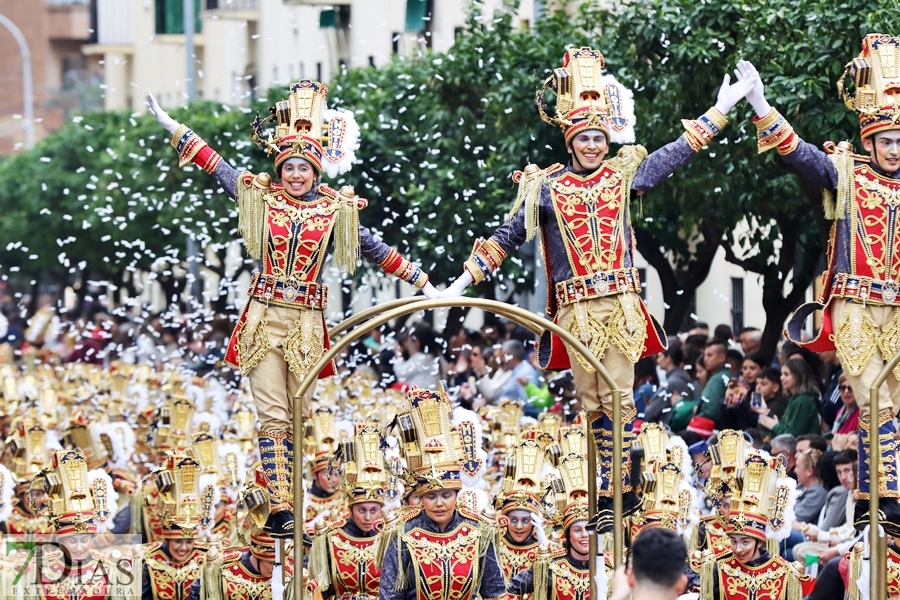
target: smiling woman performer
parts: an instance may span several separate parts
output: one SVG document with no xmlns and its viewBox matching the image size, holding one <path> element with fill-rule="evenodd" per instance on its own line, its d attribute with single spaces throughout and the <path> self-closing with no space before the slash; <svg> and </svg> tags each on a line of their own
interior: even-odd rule
<svg viewBox="0 0 900 600">
<path fill-rule="evenodd" d="M 543 89 L 537 94 L 538 107 L 543 121 L 562 127 L 571 162 L 542 169 L 530 164 L 519 177 L 519 194 L 506 222 L 487 240 L 478 240 L 461 276 L 441 297 L 461 296 L 468 284 L 480 282 L 499 267 L 508 254 L 540 233 L 549 292 L 547 314 L 587 346 L 611 374 L 622 393 L 622 423 L 612 423 L 612 391 L 580 354 L 572 362 L 560 340 L 546 332 L 538 347 L 541 368 L 555 370 L 572 369 L 579 398 L 583 401 L 598 451 L 601 478 L 598 511 L 601 533 L 612 529 L 612 465 L 623 467 L 624 514 L 631 514 L 640 505 L 630 483 L 628 461 L 635 413 L 633 399 L 634 362 L 665 349 L 667 335 L 641 302 L 641 282 L 633 261 L 634 242 L 630 217 L 630 199 L 654 188 L 678 167 L 687 163 L 727 125 L 726 114 L 751 89 L 748 81 L 730 85 L 726 74 L 714 107 L 696 120 L 682 121 L 686 131 L 680 138 L 649 155 L 642 146 L 624 146 L 614 158 L 606 159 L 610 143 L 634 143 L 634 121 L 632 93 L 604 70 L 603 54 L 588 47 L 567 50 L 562 65 L 543 85 L 556 93 L 556 116 L 547 115 Z M 612 433 L 616 427 L 624 430 L 622 457 L 612 457 Z"/>
<path fill-rule="evenodd" d="M 404 411 L 397 416 L 401 442 L 400 447 L 421 503 L 421 508 L 408 509 L 401 514 L 399 523 L 384 531 L 377 561 L 382 567 L 379 600 L 492 600 L 505 594 L 504 580 L 495 551 L 493 529 L 472 511 L 456 506 L 457 495 L 462 486 L 461 470 L 472 475 L 482 467 L 476 452 L 480 439 L 475 437 L 476 425 L 468 421 L 461 421 L 454 430 L 450 423 L 451 406 L 441 386 L 438 392 L 414 387 L 409 393 Z"/>
<path fill-rule="evenodd" d="M 558 526 L 562 526 L 566 553 L 551 553 L 543 543 L 531 568 L 520 572 L 511 579 L 507 587 L 510 597 L 530 596 L 531 600 L 590 600 L 590 533 L 588 529 L 588 493 L 587 443 L 584 423 L 563 429 L 559 432 L 559 447 L 561 459 L 559 463 L 559 477 L 550 482 L 550 488 L 556 491 L 554 520 Z M 610 592 L 609 584 L 612 567 L 608 556 L 604 555 L 604 569 L 597 575 L 601 579 L 606 579 L 606 590 L 600 589 L 600 596 L 605 599 Z"/>
<path fill-rule="evenodd" d="M 148 93 L 151 114 L 172 136 L 171 143 L 179 153 L 179 167 L 190 162 L 214 176 L 232 199 L 236 200 L 239 213 L 239 226 L 248 254 L 260 263 L 250 285 L 250 296 L 232 336 L 225 360 L 249 377 L 260 423 L 258 444 L 269 485 L 271 512 L 266 528 L 273 537 L 292 537 L 294 528 L 292 474 L 293 439 L 292 432 L 293 397 L 308 372 L 330 346 L 323 316 L 327 303 L 327 289 L 321 282 L 323 263 L 330 244 L 340 268 L 353 274 L 360 254 L 387 272 L 421 289 L 430 297 L 437 295 L 426 274 L 359 224 L 358 211 L 366 205 L 349 186 L 338 191 L 318 183 L 322 171 L 332 177 L 351 169 L 359 131 L 351 113 L 326 109 L 327 85 L 304 79 L 290 86 L 290 99 L 276 103 L 271 116 L 261 120 L 258 115 L 252 126 L 253 142 L 274 156 L 275 173 L 283 182 L 277 185 L 266 172 L 255 176 L 232 168 L 193 131 L 171 119 Z M 273 136 L 262 129 L 271 119 L 278 123 Z M 322 378 L 334 374 L 333 364 L 318 374 Z M 304 400 L 311 398 L 315 386 L 311 386 Z"/>
<path fill-rule="evenodd" d="M 388 476 L 383 453 L 386 444 L 380 426 L 373 423 L 361 422 L 356 425 L 354 439 L 341 441 L 338 456 L 343 463 L 344 477 L 343 488 L 350 510 L 350 517 L 329 524 L 321 523 L 317 528 L 310 560 L 310 571 L 322 590 L 322 597 L 326 600 L 333 597 L 364 600 L 378 596 L 381 567 L 376 561 L 377 526 L 381 522 Z"/>
</svg>

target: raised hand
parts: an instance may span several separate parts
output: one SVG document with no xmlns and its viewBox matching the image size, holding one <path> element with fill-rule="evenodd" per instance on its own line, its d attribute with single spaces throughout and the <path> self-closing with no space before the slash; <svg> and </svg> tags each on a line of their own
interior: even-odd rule
<svg viewBox="0 0 900 600">
<path fill-rule="evenodd" d="M 748 101 L 754 109 L 758 117 L 762 118 L 771 111 L 771 107 L 765 98 L 764 89 L 764 85 L 758 72 L 753 64 L 745 60 L 740 60 L 737 65 L 737 69 L 735 72 L 740 80 L 749 80 L 753 81 L 753 86 L 746 96 Z"/>
<path fill-rule="evenodd" d="M 152 93 L 147 93 L 146 98 L 149 105 L 149 111 L 163 128 L 171 134 L 174 134 L 179 125 L 179 123 L 170 117 L 159 105 Z"/>
<path fill-rule="evenodd" d="M 747 96 L 754 84 L 754 80 L 741 79 L 739 76 L 736 82 L 732 84 L 730 75 L 726 73 L 723 78 L 723 83 L 719 90 L 715 107 L 722 115 L 726 115 L 737 103 L 738 101 Z M 739 71 L 735 71 L 736 75 Z"/>
<path fill-rule="evenodd" d="M 426 298 L 430 300 L 439 298 L 441 293 L 429 282 L 424 286 L 423 285 L 422 291 Z"/>
<path fill-rule="evenodd" d="M 443 299 L 449 299 L 461 297 L 465 292 L 466 288 L 474 281 L 471 275 L 468 271 L 464 271 L 462 275 L 452 284 L 442 292 L 441 292 L 439 297 Z"/>
</svg>

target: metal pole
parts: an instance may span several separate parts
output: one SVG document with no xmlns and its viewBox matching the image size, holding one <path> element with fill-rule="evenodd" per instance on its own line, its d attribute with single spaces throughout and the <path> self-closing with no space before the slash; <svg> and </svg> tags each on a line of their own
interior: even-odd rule
<svg viewBox="0 0 900 600">
<path fill-rule="evenodd" d="M 310 388 L 318 375 L 340 352 L 371 330 L 398 317 L 423 310 L 461 306 L 478 308 L 498 314 L 521 324 L 537 326 L 549 330 L 561 338 L 568 348 L 581 354 L 613 391 L 614 402 L 620 402 L 621 393 L 611 375 L 600 362 L 578 339 L 559 325 L 519 307 L 491 300 L 464 298 L 413 301 L 405 301 L 400 305 L 366 322 L 364 327 L 358 327 L 334 342 L 331 347 L 310 370 L 300 385 L 294 397 L 294 414 L 295 452 L 297 452 L 297 437 L 299 435 L 302 452 L 301 399 Z M 298 491 L 297 479 L 295 470 L 295 519 L 294 548 L 295 570 L 302 569 L 303 549 L 303 526 L 302 515 L 298 519 L 297 506 L 302 507 L 302 491 Z M 619 529 L 618 542 L 613 549 L 615 564 L 622 564 L 622 533 Z M 295 598 L 302 598 L 302 587 L 295 574 Z M 594 537 L 590 562 L 595 565 L 597 555 L 596 538 Z M 351 318 L 333 328 L 339 332 L 349 328 L 346 324 Z M 596 493 L 592 503 L 596 511 Z M 621 450 L 621 433 L 617 438 Z M 621 502 L 620 498 L 618 514 L 621 515 Z M 621 469 L 618 478 L 621 487 Z M 591 456 L 589 443 L 589 461 Z"/>
<path fill-rule="evenodd" d="M 8 18 L 0 13 L 0 23 L 8 29 L 15 39 L 19 46 L 22 57 L 23 63 L 24 120 L 25 136 L 25 145 L 26 149 L 32 149 L 35 143 L 34 136 L 34 104 L 32 78 L 32 73 L 30 49 L 24 36 L 18 27 Z"/>
<path fill-rule="evenodd" d="M 185 34 L 186 72 L 187 96 L 188 104 L 194 99 L 196 94 L 195 79 L 194 56 L 194 23 L 195 19 L 194 0 L 183 0 L 183 15 Z"/>
<path fill-rule="evenodd" d="M 298 600 L 305 600 L 304 587 L 304 574 L 303 559 L 305 551 L 303 543 L 303 538 L 305 515 L 303 508 L 304 504 L 303 466 L 304 448 L 304 428 L 303 421 L 305 417 L 303 397 L 298 394 L 293 400 L 294 467 L 292 473 L 292 477 L 294 501 L 294 555 L 293 582 L 294 590 L 293 599 Z M 311 372 L 305 379 L 314 380 L 318 372 Z"/>
<path fill-rule="evenodd" d="M 589 422 L 587 434 L 588 491 L 588 518 L 591 523 L 596 516 L 598 499 L 597 484 L 597 456 L 596 443 L 593 437 L 593 433 Z M 597 528 L 593 528 L 589 534 L 589 575 L 590 599 L 598 598 L 596 586 L 596 557 L 602 553 L 598 551 L 599 539 Z"/>
<path fill-rule="evenodd" d="M 870 389 L 870 400 L 868 424 L 869 431 L 870 495 L 869 502 L 870 522 L 869 526 L 870 542 L 870 600 L 880 600 L 886 597 L 886 580 L 885 576 L 886 562 L 886 540 L 883 535 L 879 537 L 879 496 L 881 457 L 880 437 L 878 428 L 880 399 L 880 389 L 885 380 L 900 363 L 900 353 L 897 353 L 883 368 L 874 381 Z"/>
</svg>

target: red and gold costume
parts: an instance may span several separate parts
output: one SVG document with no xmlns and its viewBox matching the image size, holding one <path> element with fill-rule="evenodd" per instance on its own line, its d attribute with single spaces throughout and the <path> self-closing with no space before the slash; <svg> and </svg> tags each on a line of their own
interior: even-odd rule
<svg viewBox="0 0 900 600">
<path fill-rule="evenodd" d="M 428 282 L 428 275 L 378 239 L 359 223 L 359 211 L 367 205 L 349 186 L 337 191 L 325 185 L 315 186 L 301 198 L 293 197 L 267 174 L 238 173 L 189 128 L 180 124 L 170 140 L 179 153 L 179 165 L 191 162 L 214 176 L 237 203 L 240 229 L 248 255 L 259 263 L 252 280 L 248 301 L 233 332 L 225 359 L 249 378 L 260 422 L 259 449 L 270 485 L 271 516 L 267 528 L 278 537 L 289 537 L 294 526 L 292 480 L 292 426 L 293 398 L 301 382 L 330 346 L 324 316 L 329 291 L 322 283 L 322 268 L 329 246 L 333 248 L 338 267 L 352 274 L 361 255 L 376 263 L 382 270 L 422 289 Z M 277 103 L 270 117 L 261 120 L 258 115 L 252 125 L 253 142 L 274 156 L 276 174 L 292 157 L 304 160 L 320 175 L 323 171 L 333 176 L 348 171 L 353 161 L 359 133 L 351 112 L 326 110 L 327 85 L 305 79 L 291 85 L 289 99 Z M 331 364 L 316 375 L 326 377 L 335 374 Z M 274 134 L 264 132 L 263 126 L 271 120 L 276 126 Z M 310 386 L 307 401 L 314 391 Z"/>
<path fill-rule="evenodd" d="M 695 521 L 692 511 L 696 498 L 696 493 L 689 482 L 693 472 L 692 464 L 687 446 L 679 436 L 669 436 L 664 425 L 657 423 L 644 423 L 634 442 L 643 450 L 641 461 L 642 505 L 640 510 L 632 516 L 633 536 L 637 536 L 641 530 L 656 527 L 668 528 L 682 535 L 686 532 L 691 532 Z"/>
<path fill-rule="evenodd" d="M 869 430 L 869 390 L 888 361 L 900 351 L 900 315 L 898 297 L 900 290 L 900 220 L 897 209 L 900 180 L 896 171 L 890 174 L 867 156 L 853 154 L 850 142 L 826 143 L 824 152 L 799 138 L 785 118 L 769 106 L 768 114 L 756 116 L 760 153 L 776 147 L 782 159 L 824 190 L 825 217 L 834 220 L 828 247 L 828 268 L 822 279 L 822 293 L 816 302 L 802 305 L 789 320 L 786 332 L 791 341 L 816 352 L 836 350 L 860 408 L 859 465 L 856 524 L 868 524 L 869 473 L 874 461 L 881 472 L 878 494 L 882 499 L 883 524 L 891 535 L 900 535 L 900 505 L 893 418 L 900 408 L 900 369 L 896 369 L 880 386 L 882 402 Z M 861 138 L 875 144 L 875 133 L 900 129 L 900 83 L 900 37 L 872 33 L 863 38 L 861 54 L 850 62 L 839 80 L 838 89 L 848 107 L 860 113 Z M 822 328 L 812 342 L 802 340 L 803 322 L 814 310 L 823 310 Z M 856 90 L 853 96 L 844 92 L 844 80 L 849 73 Z"/>
<path fill-rule="evenodd" d="M 185 560 L 175 563 L 170 554 L 163 549 L 163 542 L 154 544 L 144 556 L 145 576 L 149 578 L 149 584 L 152 590 L 152 600 L 187 600 L 191 585 L 201 577 L 202 571 L 207 549 L 195 547 Z"/>
<path fill-rule="evenodd" d="M 324 472 L 330 467 L 332 456 L 337 449 L 336 413 L 334 409 L 323 404 L 312 409 L 305 447 L 311 456 L 308 462 L 313 478 L 313 483 L 304 495 L 304 525 L 310 534 L 317 523 L 328 513 L 328 518 L 334 522 L 341 520 L 347 513 L 347 495 L 339 490 L 329 492 L 321 487 L 317 479 L 317 474 Z"/>
<path fill-rule="evenodd" d="M 353 438 L 340 442 L 340 455 L 344 476 L 342 493 L 351 511 L 349 518 L 339 520 L 331 524 L 319 523 L 313 545 L 310 571 L 322 590 L 322 597 L 353 598 L 360 600 L 378 597 L 381 574 L 381 566 L 376 562 L 377 529 L 364 531 L 353 515 L 353 507 L 360 504 L 373 503 L 383 507 L 385 500 L 385 487 L 388 483 L 388 473 L 385 462 L 384 449 L 387 445 L 381 428 L 377 423 L 363 421 L 355 425 Z"/>
<path fill-rule="evenodd" d="M 850 551 L 845 554 L 845 558 L 848 562 L 848 587 L 847 600 L 867 600 L 870 596 L 870 589 L 860 589 L 857 581 L 864 569 L 868 569 L 868 563 L 865 562 L 866 548 L 868 540 L 864 542 L 858 542 Z M 891 544 L 887 546 L 885 577 L 887 598 L 897 598 L 900 594 L 900 553 L 896 545 Z"/>
<path fill-rule="evenodd" d="M 700 589 L 701 597 L 713 600 L 799 600 L 802 595 L 801 582 L 807 579 L 802 567 L 788 562 L 779 556 L 771 556 L 766 549 L 767 540 L 781 541 L 790 535 L 793 509 L 797 494 L 795 481 L 786 476 L 784 458 L 770 458 L 751 450 L 740 468 L 722 478 L 725 495 L 730 496 L 729 515 L 724 520 L 726 535 L 747 537 L 758 542 L 758 556 L 743 564 L 731 550 L 708 557 L 701 566 Z M 734 431 L 726 431 L 724 448 L 711 447 L 711 455 L 723 451 L 730 456 L 734 456 L 734 447 L 743 443 L 742 434 Z M 718 461 L 719 465 L 730 465 L 730 459 Z M 692 559 L 691 566 L 696 566 Z"/>
<path fill-rule="evenodd" d="M 612 468 L 623 468 L 624 507 L 627 515 L 638 507 L 630 478 L 629 456 L 635 411 L 632 396 L 634 365 L 641 357 L 656 354 L 666 348 L 666 334 L 641 301 L 641 282 L 634 261 L 636 244 L 631 224 L 630 207 L 632 198 L 654 188 L 677 168 L 687 163 L 728 124 L 723 114 L 714 107 L 698 119 L 684 122 L 685 132 L 679 139 L 649 155 L 642 146 L 630 145 L 592 171 L 556 164 L 544 169 L 532 164 L 514 178 L 520 183 L 517 198 L 507 220 L 489 239 L 477 241 L 464 269 L 477 284 L 498 268 L 509 253 L 539 234 L 548 287 L 547 314 L 591 350 L 616 381 L 622 393 L 622 423 L 612 423 L 612 391 L 580 354 L 569 353 L 559 338 L 546 331 L 537 346 L 541 367 L 553 370 L 572 368 L 578 393 L 587 411 L 598 450 L 602 531 L 612 527 Z M 626 144 L 634 142 L 633 94 L 603 70 L 606 63 L 601 53 L 590 48 L 571 48 L 538 93 L 537 101 L 542 120 L 562 127 L 568 147 L 580 133 L 591 130 L 604 133 L 607 141 Z M 613 457 L 612 432 L 623 429 L 623 456 Z M 556 116 L 549 117 L 543 91 L 549 88 L 556 94 Z"/>
<path fill-rule="evenodd" d="M 379 600 L 474 600 L 478 597 L 487 600 L 505 595 L 505 585 L 494 542 L 494 528 L 472 511 L 457 504 L 450 521 L 442 527 L 432 520 L 422 508 L 407 508 L 383 532 L 384 539 L 377 561 L 382 567 Z M 459 431 L 475 430 L 475 425 L 467 421 L 459 421 L 454 429 L 450 422 L 451 404 L 442 387 L 435 391 L 414 387 L 408 392 L 406 405 L 397 417 L 401 442 L 400 448 L 416 492 L 420 497 L 430 492 L 462 489 L 461 472 L 474 473 L 482 467 L 481 461 L 472 461 L 476 451 Z"/>
<path fill-rule="evenodd" d="M 207 547 L 194 546 L 186 558 L 176 561 L 167 547 L 170 542 L 176 540 L 195 540 L 198 536 L 197 527 L 210 510 L 203 506 L 200 481 L 202 468 L 198 461 L 181 452 L 172 452 L 165 456 L 163 468 L 155 473 L 156 487 L 159 493 L 154 507 L 160 525 L 163 542 L 152 544 L 145 555 L 143 591 L 144 600 L 186 600 L 192 585 L 201 577 L 206 555 Z"/>
</svg>

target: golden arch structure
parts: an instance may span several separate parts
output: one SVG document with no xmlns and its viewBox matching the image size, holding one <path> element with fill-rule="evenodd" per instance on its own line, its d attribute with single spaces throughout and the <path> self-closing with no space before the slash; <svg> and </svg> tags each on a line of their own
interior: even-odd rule
<svg viewBox="0 0 900 600">
<path fill-rule="evenodd" d="M 301 399 L 323 369 L 344 349 L 370 331 L 396 318 L 420 311 L 456 307 L 478 308 L 505 317 L 539 334 L 548 330 L 560 337 L 570 350 L 580 353 L 613 391 L 613 422 L 621 422 L 621 393 L 612 377 L 596 357 L 573 335 L 557 324 L 522 308 L 493 300 L 465 298 L 426 300 L 421 295 L 387 302 L 355 314 L 328 331 L 333 345 L 312 368 L 309 374 L 301 383 L 294 400 L 293 438 L 299 441 L 296 448 L 298 464 L 297 473 L 303 471 L 304 442 Z M 878 525 L 879 497 L 873 493 L 870 497 L 870 529 L 871 565 L 886 565 L 886 538 Z M 884 366 L 870 389 L 870 427 L 872 415 L 877 415 L 880 402 L 880 386 L 900 362 L 900 352 Z M 870 572 L 870 598 L 880 600 L 886 598 L 886 574 L 884 568 L 873 568 Z M 622 523 L 622 469 L 612 469 L 614 493 L 613 499 L 614 523 Z M 296 571 L 301 572 L 304 554 L 302 526 L 295 526 L 293 551 Z M 591 598 L 597 598 L 595 577 L 598 542 L 596 534 L 590 537 L 590 574 Z M 624 532 L 621 527 L 613 527 L 614 564 L 617 569 L 622 563 Z M 596 476 L 589 479 L 589 515 L 593 520 L 597 510 Z M 588 468 L 590 473 L 597 473 L 596 446 L 591 442 L 588 446 Z M 298 600 L 304 599 L 304 578 L 295 576 L 293 580 L 293 597 Z M 613 453 L 618 457 L 622 452 L 622 430 L 614 430 Z M 294 490 L 295 511 L 303 505 L 303 486 L 295 483 Z M 871 469 L 871 489 L 878 489 L 879 469 Z"/>
</svg>

